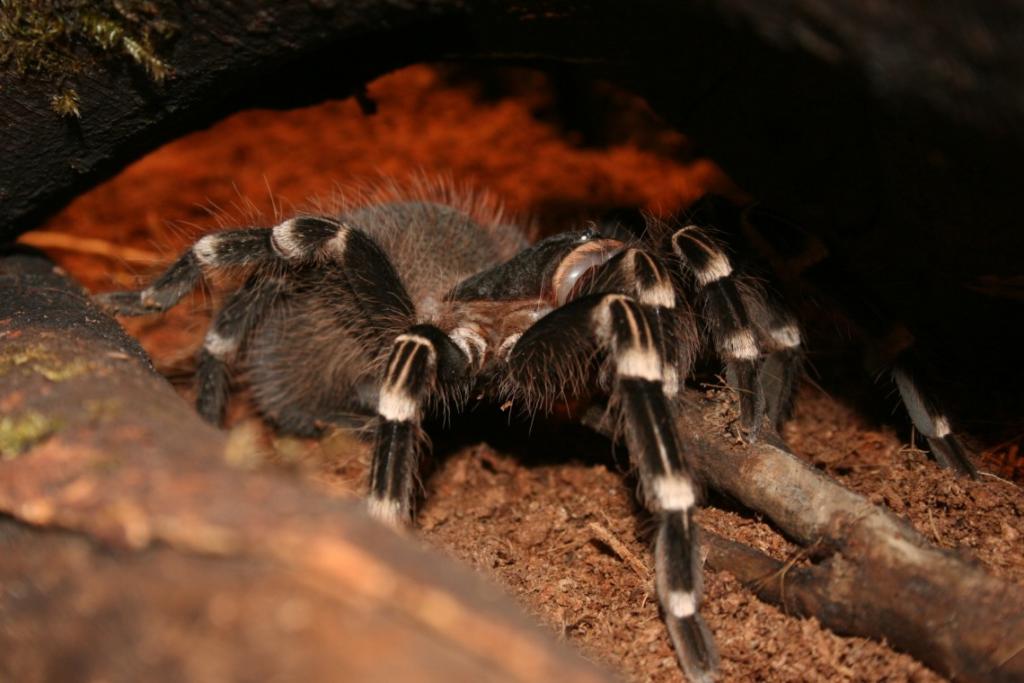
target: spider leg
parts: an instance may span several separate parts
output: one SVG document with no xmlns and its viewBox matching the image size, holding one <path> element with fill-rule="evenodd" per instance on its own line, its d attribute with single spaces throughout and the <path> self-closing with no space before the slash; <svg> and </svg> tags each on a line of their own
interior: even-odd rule
<svg viewBox="0 0 1024 683">
<path fill-rule="evenodd" d="M 694 518 L 698 489 L 691 469 L 682 452 L 666 390 L 666 364 L 655 316 L 634 298 L 623 294 L 594 294 L 576 300 L 548 314 L 523 333 L 508 354 L 509 391 L 534 400 L 546 394 L 554 383 L 563 386 L 577 384 L 581 381 L 566 374 L 585 370 L 586 361 L 566 358 L 572 354 L 592 359 L 594 350 L 606 353 L 612 374 L 612 402 L 623 425 L 627 447 L 639 473 L 644 502 L 657 521 L 658 529 L 655 546 L 657 591 L 666 624 L 682 667 L 691 681 L 712 681 L 718 661 L 713 639 L 698 610 L 702 588 L 697 526 Z"/>
<path fill-rule="evenodd" d="M 933 455 L 941 466 L 952 469 L 962 475 L 978 479 L 978 472 L 959 440 L 951 429 L 948 419 L 927 396 L 916 380 L 907 363 L 898 361 L 892 371 L 892 375 L 908 413 L 916 429 L 927 439 Z"/>
<path fill-rule="evenodd" d="M 248 336 L 280 294 L 282 287 L 279 277 L 260 278 L 251 276 L 242 287 L 231 295 L 215 317 L 206 334 L 203 346 L 198 355 L 198 365 L 196 375 L 197 390 L 196 405 L 198 413 L 210 423 L 217 425 L 222 424 L 230 388 L 229 372 Z"/>
<path fill-rule="evenodd" d="M 744 299 L 755 320 L 761 345 L 767 352 L 761 367 L 759 377 L 761 389 L 765 399 L 765 411 L 773 427 L 778 431 L 790 413 L 796 384 L 801 374 L 803 363 L 802 334 L 795 317 L 777 298 L 766 294 L 756 296 L 745 292 Z"/>
<path fill-rule="evenodd" d="M 256 270 L 281 264 L 299 265 L 312 263 L 325 256 L 343 253 L 346 249 L 349 235 L 355 231 L 345 225 L 330 219 L 318 217 L 299 217 L 287 220 L 272 228 L 256 228 L 229 230 L 208 234 L 197 241 L 176 260 L 157 280 L 142 290 L 105 293 L 95 297 L 101 306 L 117 314 L 133 316 L 165 311 L 194 289 L 203 277 L 217 272 L 244 269 Z"/>
<path fill-rule="evenodd" d="M 776 432 L 790 413 L 795 385 L 801 373 L 803 360 L 801 334 L 795 317 L 776 293 L 775 275 L 765 268 L 761 260 L 774 254 L 773 246 L 756 229 L 750 218 L 754 211 L 749 207 L 741 209 L 722 196 L 706 195 L 687 211 L 688 224 L 712 225 L 721 231 L 715 236 L 724 239 L 738 259 L 730 259 L 730 267 L 738 273 L 734 277 L 743 302 L 754 323 L 759 348 L 765 355 L 760 369 L 759 380 L 765 403 L 765 411 Z M 761 254 L 761 259 L 753 258 L 749 248 L 756 245 Z M 708 240 L 713 248 L 715 243 Z"/>
<path fill-rule="evenodd" d="M 677 395 L 681 383 L 692 367 L 694 353 L 698 346 L 698 335 L 691 310 L 677 293 L 675 284 L 662 260 L 655 254 L 641 247 L 629 247 L 597 269 L 587 290 L 591 292 L 619 292 L 633 296 L 647 313 L 660 344 L 659 352 L 664 363 L 666 395 L 670 397 Z"/>
<path fill-rule="evenodd" d="M 414 483 L 418 465 L 419 444 L 422 438 L 421 419 L 425 401 L 468 375 L 470 360 L 449 336 L 433 325 L 416 325 L 394 339 L 380 390 L 377 411 L 379 419 L 376 435 L 370 475 L 370 489 L 367 506 L 373 516 L 392 526 L 399 526 L 410 519 L 414 494 Z"/>
<path fill-rule="evenodd" d="M 781 429 L 782 425 L 791 414 L 796 383 L 802 373 L 803 357 L 799 349 L 799 343 L 790 348 L 783 348 L 769 353 L 761 369 L 761 389 L 765 396 L 766 412 L 770 422 L 777 431 Z"/>
<path fill-rule="evenodd" d="M 692 274 L 698 294 L 705 306 L 712 338 L 717 352 L 726 364 L 727 379 L 739 394 L 740 404 L 740 427 L 749 441 L 756 440 L 765 410 L 765 399 L 759 376 L 762 351 L 756 337 L 750 314 L 740 290 L 739 284 L 728 256 L 707 234 L 695 225 L 689 225 L 674 232 L 671 237 L 673 251 L 683 264 Z"/>
</svg>

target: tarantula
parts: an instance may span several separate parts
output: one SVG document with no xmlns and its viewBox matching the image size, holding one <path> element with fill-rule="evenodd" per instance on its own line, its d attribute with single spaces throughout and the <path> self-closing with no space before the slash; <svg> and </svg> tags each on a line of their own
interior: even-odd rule
<svg viewBox="0 0 1024 683">
<path fill-rule="evenodd" d="M 725 363 L 727 379 L 739 394 L 739 433 L 754 441 L 765 416 L 776 422 L 784 415 L 799 364 L 800 331 L 792 316 L 736 271 L 724 247 L 701 225 L 684 222 L 676 227 L 651 219 L 642 237 L 612 225 L 560 233 L 529 245 L 525 230 L 483 203 L 421 194 L 372 202 L 326 215 L 299 215 L 269 228 L 230 229 L 202 237 L 153 283 L 140 291 L 105 293 L 97 298 L 108 310 L 128 316 L 168 310 L 207 276 L 236 272 L 240 286 L 227 297 L 207 332 L 197 365 L 198 412 L 214 424 L 223 421 L 232 367 L 243 371 L 257 410 L 280 431 L 311 436 L 360 412 L 377 415 L 367 505 L 371 514 L 392 526 L 408 522 L 412 516 L 423 417 L 439 411 L 460 409 L 472 396 L 487 395 L 534 412 L 595 393 L 608 397 L 639 477 L 643 503 L 658 523 L 655 541 L 656 585 L 661 609 L 682 668 L 691 680 L 712 680 L 717 666 L 716 647 L 700 613 L 701 571 L 694 511 L 699 498 L 696 478 L 676 431 L 674 412 L 681 383 L 690 376 L 696 358 L 707 349 Z"/>
</svg>

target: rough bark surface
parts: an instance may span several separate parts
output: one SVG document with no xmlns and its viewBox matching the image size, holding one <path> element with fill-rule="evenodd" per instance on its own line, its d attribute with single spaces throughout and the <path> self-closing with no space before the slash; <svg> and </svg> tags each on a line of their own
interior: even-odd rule
<svg viewBox="0 0 1024 683">
<path fill-rule="evenodd" d="M 888 638 L 899 629 L 904 629 L 904 634 L 892 646 L 916 650 L 915 655 L 927 661 L 929 651 L 926 643 L 911 640 L 922 635 L 896 613 L 911 607 L 893 610 L 885 601 L 891 597 L 888 589 L 876 593 L 864 586 L 874 586 L 879 577 L 877 572 L 866 572 L 856 563 L 851 563 L 839 554 L 812 566 L 799 566 L 779 561 L 751 548 L 711 533 L 704 533 L 703 538 L 707 552 L 707 566 L 716 571 L 727 571 L 753 590 L 764 601 L 780 606 L 788 614 L 815 618 L 832 631 L 846 635 L 869 635 L 878 639 Z M 1021 666 L 1013 660 L 1020 643 L 1010 638 L 1006 645 L 1000 644 L 993 657 L 998 671 L 994 674 L 979 674 L 973 671 L 945 672 L 956 680 L 1019 680 Z M 962 647 L 958 639 L 944 647 Z M 930 663 L 935 669 L 938 656 L 933 656 Z"/>
<path fill-rule="evenodd" d="M 291 478 L 244 471 L 225 460 L 231 453 L 223 433 L 203 423 L 163 379 L 150 370 L 137 345 L 44 258 L 20 253 L 0 261 L 0 368 L 3 414 L 0 431 L 0 512 L 29 525 L 76 532 L 79 536 L 35 533 L 8 521 L 0 525 L 3 553 L 0 580 L 26 590 L 6 590 L 0 600 L 0 643 L 5 654 L 0 677 L 28 681 L 82 666 L 108 680 L 220 680 L 245 678 L 247 672 L 293 680 L 404 680 L 601 681 L 606 677 L 552 643 L 492 587 L 462 569 L 371 521 L 354 502 L 317 494 Z M 230 628 L 236 619 L 249 627 Z"/>
</svg>

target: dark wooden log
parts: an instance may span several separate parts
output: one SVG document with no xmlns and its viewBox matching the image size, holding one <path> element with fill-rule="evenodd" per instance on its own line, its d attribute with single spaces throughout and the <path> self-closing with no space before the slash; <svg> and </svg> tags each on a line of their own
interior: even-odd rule
<svg viewBox="0 0 1024 683">
<path fill-rule="evenodd" d="M 142 551 L 112 551 L 86 534 L 37 529 L 0 517 L 0 581 L 5 589 L 0 598 L 0 679 L 19 682 L 85 680 L 214 682 L 229 680 L 333 681 L 494 681 L 523 680 L 481 658 L 468 657 L 464 650 L 381 603 L 346 594 L 343 585 L 330 586 L 266 559 L 248 556 L 210 557 L 157 544 Z"/>
<path fill-rule="evenodd" d="M 140 348 L 43 257 L 14 253 L 0 261 L 0 511 L 35 528 L 76 531 L 76 537 L 33 533 L 4 522 L 1 528 L 0 582 L 24 582 L 26 591 L 4 590 L 0 599 L 0 647 L 5 653 L 0 676 L 12 680 L 52 679 L 80 664 L 104 680 L 216 680 L 277 677 L 290 680 L 404 680 L 601 681 L 607 678 L 543 634 L 492 585 L 370 520 L 355 501 L 330 498 L 284 476 L 243 470 L 225 459 L 226 435 L 206 424 L 148 365 Z M 297 620 L 316 622 L 316 634 L 287 628 Z M 233 614 L 245 622 L 228 627 L 218 623 Z M 266 610 L 266 629 L 253 622 Z"/>
</svg>

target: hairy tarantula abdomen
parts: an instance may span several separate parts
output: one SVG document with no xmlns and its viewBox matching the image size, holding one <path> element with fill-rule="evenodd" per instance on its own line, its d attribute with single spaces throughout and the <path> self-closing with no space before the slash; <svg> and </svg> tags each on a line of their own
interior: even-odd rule
<svg viewBox="0 0 1024 683">
<path fill-rule="evenodd" d="M 429 301 L 439 301 L 461 280 L 492 267 L 512 257 L 529 243 L 519 225 L 503 222 L 500 211 L 482 212 L 475 217 L 465 208 L 428 201 L 391 201 L 357 209 L 341 215 L 340 221 L 363 232 L 379 245 L 400 276 L 404 287 L 414 303 L 420 306 Z"/>
</svg>

